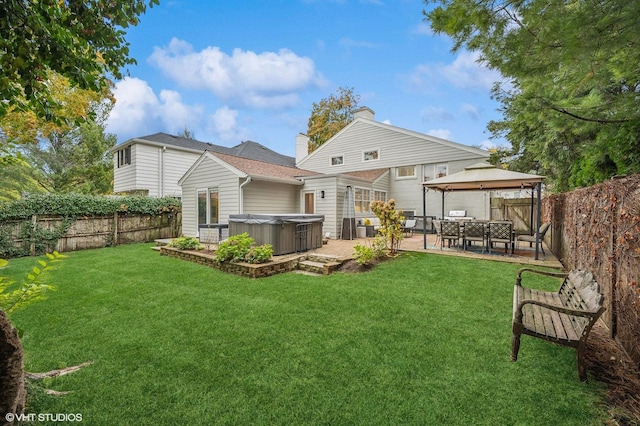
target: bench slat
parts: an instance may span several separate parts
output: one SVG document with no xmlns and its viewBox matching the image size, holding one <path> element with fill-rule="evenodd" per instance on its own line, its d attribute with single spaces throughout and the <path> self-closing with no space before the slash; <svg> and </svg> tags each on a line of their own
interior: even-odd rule
<svg viewBox="0 0 640 426">
<path fill-rule="evenodd" d="M 576 348 L 578 357 L 578 371 L 581 380 L 586 380 L 586 370 L 582 359 L 587 335 L 593 324 L 604 311 L 603 304 L 604 296 L 599 293 L 598 286 L 591 273 L 578 270 L 568 273 L 557 293 L 527 288 L 521 285 L 522 272 L 528 271 L 550 276 L 556 276 L 560 275 L 525 268 L 518 272 L 514 293 L 512 353 L 511 360 L 517 360 L 520 343 L 520 334 L 527 334 L 564 345 Z M 581 311 L 575 314 L 566 310 Z"/>
</svg>

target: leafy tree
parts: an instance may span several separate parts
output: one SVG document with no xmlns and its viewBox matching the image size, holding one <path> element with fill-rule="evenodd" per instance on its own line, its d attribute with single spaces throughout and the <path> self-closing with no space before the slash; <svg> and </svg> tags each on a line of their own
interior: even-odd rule
<svg viewBox="0 0 640 426">
<path fill-rule="evenodd" d="M 24 157 L 33 164 L 31 175 L 46 192 L 75 192 L 85 194 L 107 194 L 112 190 L 113 176 L 113 165 L 108 150 L 115 145 L 117 141 L 115 135 L 105 134 L 103 126 L 95 122 L 91 121 L 81 124 L 78 128 L 62 133 L 55 133 L 36 145 L 26 146 Z"/>
<path fill-rule="evenodd" d="M 2 3 L 3 16 L 0 20 L 0 66 L 3 71 L 0 76 L 0 96 L 7 101 L 0 104 L 0 116 L 6 114 L 8 105 L 18 102 L 19 109 L 34 111 L 38 117 L 49 117 L 51 105 L 55 104 L 47 83 L 49 71 L 53 71 L 69 79 L 74 86 L 99 92 L 108 85 L 108 74 L 121 80 L 123 67 L 136 62 L 129 56 L 129 45 L 126 41 L 124 28 L 137 25 L 139 16 L 146 11 L 147 0 L 118 1 L 92 0 L 66 2 L 7 0 Z M 160 0 L 148 0 L 149 6 L 158 5 Z"/>
<path fill-rule="evenodd" d="M 23 186 L 21 191 L 76 192 L 91 194 L 102 194 L 110 192 L 113 172 L 112 162 L 106 151 L 117 143 L 114 135 L 104 135 L 104 123 L 114 102 L 109 91 L 105 90 L 101 93 L 72 87 L 68 79 L 50 72 L 49 83 L 55 91 L 56 106 L 54 110 L 57 116 L 83 118 L 79 125 L 72 121 L 55 122 L 40 118 L 32 111 L 22 112 L 13 107 L 0 121 L 0 125 L 9 139 L 20 142 L 20 150 L 15 149 L 20 155 L 20 161 L 11 161 L 16 164 L 7 165 L 7 170 L 0 173 L 0 185 L 8 188 L 14 185 Z M 33 188 L 32 182 L 37 182 L 38 188 Z M 24 173 L 16 176 L 18 170 Z"/>
<path fill-rule="evenodd" d="M 33 176 L 33 171 L 31 166 L 23 158 L 17 159 L 0 167 L 0 203 L 19 199 L 23 193 L 35 193 L 44 191 Z"/>
<path fill-rule="evenodd" d="M 309 138 L 309 153 L 314 151 L 353 120 L 353 113 L 358 107 L 360 95 L 354 93 L 354 89 L 339 87 L 336 95 L 332 95 L 319 101 L 318 103 L 313 103 L 311 115 L 308 121 L 308 126 L 307 135 Z"/>
<path fill-rule="evenodd" d="M 436 4 L 431 10 L 424 12 L 435 32 L 447 34 L 454 39 L 454 51 L 464 48 L 480 52 L 482 62 L 499 71 L 508 83 L 494 86 L 493 95 L 502 105 L 503 119 L 488 125 L 494 136 L 504 136 L 511 144 L 514 157 L 526 159 L 517 167 L 536 165 L 536 170 L 548 176 L 553 188 L 558 191 L 594 183 L 614 175 L 640 171 L 640 111 L 637 98 L 640 88 L 638 65 L 640 61 L 640 3 L 623 0 L 572 0 L 564 2 L 551 2 L 540 0 L 510 2 L 491 0 L 426 0 L 427 5 Z"/>
<path fill-rule="evenodd" d="M 159 4 L 159 0 L 108 1 L 103 0 L 65 1 L 39 1 L 7 0 L 2 2 L 0 18 L 0 70 L 0 120 L 13 109 L 19 113 L 32 111 L 38 119 L 58 122 L 78 120 L 78 116 L 60 114 L 58 101 L 55 97 L 55 90 L 50 83 L 52 72 L 68 79 L 72 87 L 94 91 L 99 93 L 109 87 L 109 75 L 121 80 L 123 67 L 136 62 L 129 55 L 129 46 L 125 39 L 125 28 L 138 23 L 138 16 L 144 13 L 147 7 Z M 10 156 L 12 145 L 20 142 L 13 139 L 5 133 L 0 139 L 0 158 Z"/>
</svg>

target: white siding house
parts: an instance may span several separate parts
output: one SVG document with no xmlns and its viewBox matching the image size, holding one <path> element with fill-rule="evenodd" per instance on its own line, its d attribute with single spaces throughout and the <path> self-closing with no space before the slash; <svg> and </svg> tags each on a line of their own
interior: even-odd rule
<svg viewBox="0 0 640 426">
<path fill-rule="evenodd" d="M 184 235 L 197 237 L 199 224 L 228 223 L 229 215 L 239 213 L 279 213 L 284 214 L 297 212 L 300 208 L 300 189 L 304 184 L 303 177 L 315 174 L 293 167 L 273 164 L 214 152 L 205 151 L 179 181 L 182 188 L 182 230 Z"/>
<path fill-rule="evenodd" d="M 150 135 L 132 139 L 114 147 L 111 151 L 114 156 L 114 193 L 131 193 L 140 194 L 156 197 L 168 196 L 182 198 L 182 189 L 178 183 L 180 179 L 201 155 L 206 150 L 228 154 L 251 159 L 260 159 L 275 164 L 293 166 L 295 161 L 292 157 L 279 154 L 255 142 L 246 141 L 230 148 L 162 133 Z"/>
<path fill-rule="evenodd" d="M 468 166 L 488 159 L 489 155 L 487 151 L 375 121 L 371 110 L 365 107 L 355 113 L 355 119 L 348 125 L 311 154 L 306 155 L 307 139 L 302 135 L 298 135 L 296 142 L 296 163 L 298 167 L 328 175 L 342 174 L 347 176 L 355 172 L 365 172 L 374 169 L 385 169 L 389 171 L 382 179 L 374 181 L 370 179 L 370 201 L 375 198 L 375 191 L 386 191 L 387 199 L 394 198 L 397 208 L 417 216 L 423 216 L 422 182 L 439 177 L 461 171 Z M 454 193 L 446 195 L 446 211 L 459 209 L 467 211 L 467 215 L 479 218 L 488 218 L 490 209 L 488 197 L 484 192 L 474 192 L 464 194 Z M 442 209 L 442 194 L 431 190 L 427 195 L 427 210 L 426 215 L 440 217 Z M 372 217 L 370 212 L 356 210 L 356 218 Z M 344 192 L 345 183 L 338 190 Z"/>
<path fill-rule="evenodd" d="M 178 181 L 183 199 L 183 234 L 196 237 L 199 224 L 227 223 L 230 214 L 243 213 L 303 213 L 324 215 L 323 232 L 333 238 L 341 238 L 345 211 L 355 211 L 355 221 L 374 216 L 369 207 L 370 201 L 395 199 L 397 208 L 416 216 L 442 216 L 443 197 L 438 191 L 427 192 L 427 211 L 423 212 L 422 182 L 463 170 L 467 166 L 487 160 L 490 154 L 486 151 L 375 121 L 373 111 L 363 108 L 355 114 L 355 119 L 342 130 L 311 154 L 307 154 L 307 138 L 303 135 L 296 136 L 296 158 L 279 156 L 271 151 L 271 157 L 244 158 L 233 153 L 208 150 L 201 155 Z M 488 220 L 490 208 L 488 195 L 483 192 L 462 193 L 453 193 L 446 196 L 446 210 L 467 210 L 467 215 Z M 346 192 L 354 195 L 353 206 L 345 206 Z M 151 153 L 145 153 L 146 161 L 153 162 Z"/>
</svg>

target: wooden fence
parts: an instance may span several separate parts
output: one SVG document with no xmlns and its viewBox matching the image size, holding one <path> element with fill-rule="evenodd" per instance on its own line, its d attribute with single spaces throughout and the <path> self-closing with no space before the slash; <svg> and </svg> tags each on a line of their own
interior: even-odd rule
<svg viewBox="0 0 640 426">
<path fill-rule="evenodd" d="M 605 296 L 606 310 L 602 318 L 609 329 L 611 334 L 624 348 L 640 370 L 640 174 L 625 178 L 613 180 L 597 185 L 567 193 L 551 195 L 543 200 L 543 221 L 551 221 L 550 248 L 567 269 L 581 268 L 591 271 L 596 278 Z"/>
<path fill-rule="evenodd" d="M 148 242 L 156 239 L 173 238 L 181 235 L 181 213 L 163 213 L 159 215 L 144 215 L 116 214 L 105 216 L 83 217 L 71 220 L 56 216 L 33 216 L 28 220 L 7 221 L 0 224 L 4 244 L 13 244 L 16 250 L 26 254 L 33 255 L 43 251 L 53 251 L 64 252 L 139 242 Z"/>
</svg>

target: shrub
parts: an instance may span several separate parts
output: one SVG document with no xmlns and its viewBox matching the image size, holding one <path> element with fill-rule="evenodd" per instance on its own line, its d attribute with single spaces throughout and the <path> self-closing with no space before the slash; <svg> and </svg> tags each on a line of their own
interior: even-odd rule
<svg viewBox="0 0 640 426">
<path fill-rule="evenodd" d="M 376 257 L 375 252 L 373 248 L 367 245 L 357 243 L 354 247 L 354 252 L 353 254 L 356 261 L 359 265 L 364 266 L 370 264 Z"/>
<path fill-rule="evenodd" d="M 377 234 L 374 238 L 372 242 L 372 246 L 371 247 L 374 253 L 375 258 L 379 258 L 384 256 L 387 249 L 387 237 L 381 234 Z"/>
<path fill-rule="evenodd" d="M 203 248 L 198 239 L 194 237 L 187 237 L 183 236 L 176 239 L 173 239 L 169 245 L 170 247 L 174 247 L 183 250 L 200 250 Z"/>
<path fill-rule="evenodd" d="M 260 246 L 255 246 L 251 247 L 249 251 L 245 256 L 245 261 L 254 264 L 265 263 L 271 260 L 273 253 L 272 244 L 264 244 Z"/>
<path fill-rule="evenodd" d="M 218 262 L 223 262 L 244 261 L 251 248 L 255 241 L 246 232 L 242 234 L 232 236 L 218 245 L 217 256 Z"/>
</svg>

